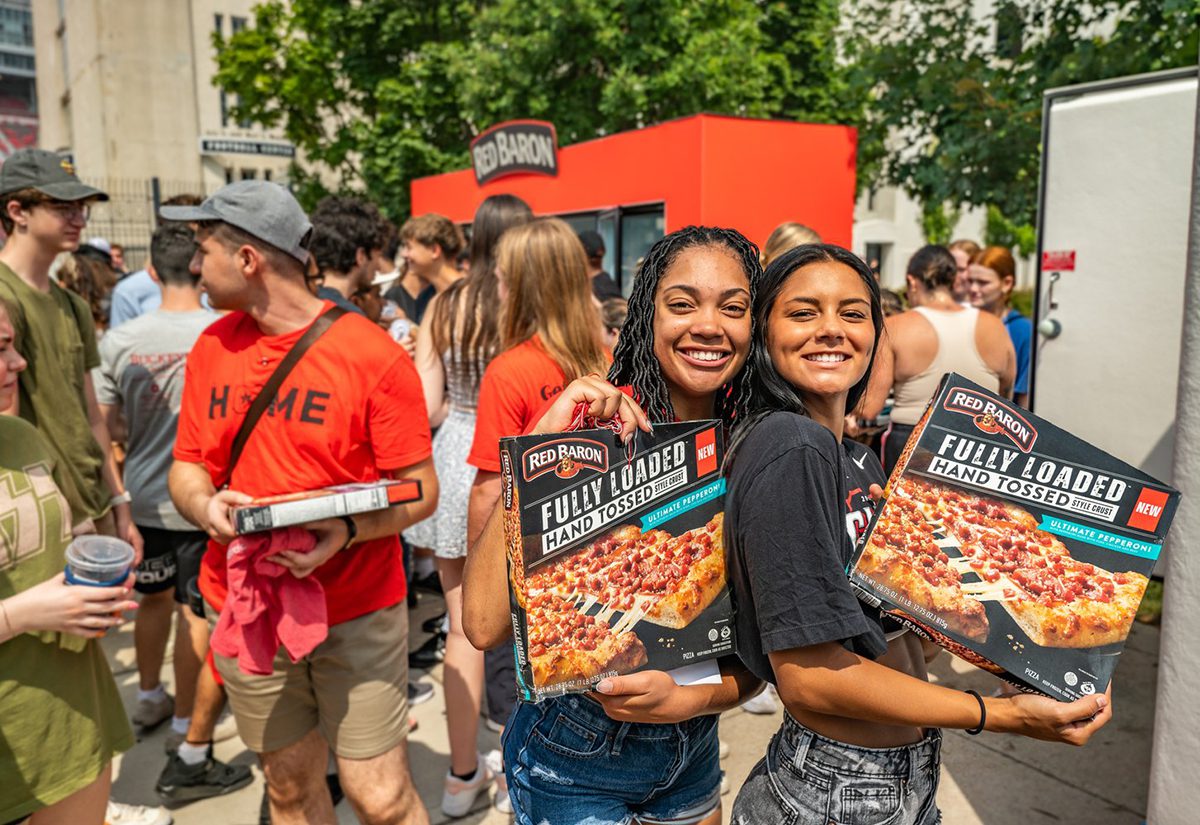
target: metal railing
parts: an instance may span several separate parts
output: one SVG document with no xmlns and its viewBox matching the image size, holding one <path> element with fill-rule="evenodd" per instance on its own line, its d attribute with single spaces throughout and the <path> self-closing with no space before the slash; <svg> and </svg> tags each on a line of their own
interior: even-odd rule
<svg viewBox="0 0 1200 825">
<path fill-rule="evenodd" d="M 160 204 L 171 197 L 183 194 L 206 196 L 210 193 L 203 183 L 155 178 L 144 179 L 128 178 L 85 178 L 85 182 L 107 193 L 110 201 L 93 204 L 84 240 L 98 237 L 123 246 L 126 265 L 131 271 L 142 268 L 148 257 L 150 238 L 157 225 L 155 217 Z"/>
</svg>

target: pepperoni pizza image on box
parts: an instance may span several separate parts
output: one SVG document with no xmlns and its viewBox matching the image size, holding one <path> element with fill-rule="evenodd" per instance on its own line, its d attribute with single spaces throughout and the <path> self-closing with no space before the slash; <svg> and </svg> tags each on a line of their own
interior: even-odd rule
<svg viewBox="0 0 1200 825">
<path fill-rule="evenodd" d="M 1106 690 L 1178 505 L 1179 493 L 1129 465 L 957 375 L 948 374 L 910 438 L 885 491 L 885 499 L 851 566 L 851 580 L 864 598 L 957 655 L 1022 687 L 1064 700 Z"/>
<path fill-rule="evenodd" d="M 719 475 L 724 446 L 719 421 L 656 425 L 653 436 L 639 431 L 627 449 L 611 431 L 599 429 L 544 436 L 509 437 L 501 441 L 504 519 L 520 693 L 529 702 L 568 692 L 586 691 L 602 678 L 648 667 L 665 670 L 735 652 L 723 543 L 724 480 Z"/>
</svg>

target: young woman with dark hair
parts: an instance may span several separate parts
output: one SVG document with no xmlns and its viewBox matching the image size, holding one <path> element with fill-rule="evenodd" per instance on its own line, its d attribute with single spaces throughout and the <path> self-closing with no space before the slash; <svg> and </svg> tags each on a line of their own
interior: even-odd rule
<svg viewBox="0 0 1200 825">
<path fill-rule="evenodd" d="M 467 549 L 468 505 L 475 469 L 466 463 L 474 436 L 480 379 L 501 346 L 496 274 L 496 248 L 505 231 L 533 220 L 529 206 L 513 195 L 496 195 L 485 199 L 475 214 L 471 246 L 471 266 L 467 275 L 433 298 L 417 336 L 415 362 L 421 379 L 431 423 L 439 427 L 433 441 L 433 454 L 440 487 L 438 508 L 432 516 L 406 530 L 405 539 L 415 546 L 432 549 L 446 602 L 449 628 L 445 639 L 444 684 L 451 763 L 442 810 L 451 817 L 464 815 L 487 782 L 478 771 L 477 739 L 485 673 L 485 655 L 470 645 L 462 631 L 461 582 Z M 461 777 L 474 775 L 478 782 L 463 782 Z"/>
<path fill-rule="evenodd" d="M 741 825 L 770 822 L 885 822 L 896 825 L 931 825 L 941 820 L 936 805 L 942 727 L 1007 732 L 1081 745 L 1112 716 L 1107 694 L 1068 703 L 1030 694 L 988 699 L 927 683 L 921 645 L 908 633 L 887 643 L 879 612 L 858 601 L 845 574 L 855 540 L 866 530 L 874 506 L 868 492 L 883 481 L 882 468 L 865 447 L 842 437 L 844 418 L 865 393 L 883 325 L 879 288 L 869 268 L 852 253 L 831 245 L 806 245 L 784 254 L 767 268 L 754 303 L 755 342 L 750 365 L 751 411 L 737 427 L 727 460 L 726 536 L 728 571 L 735 598 L 739 657 L 754 675 L 776 685 L 787 712 L 763 759 L 755 766 L 734 803 L 732 821 Z"/>
<path fill-rule="evenodd" d="M 717 684 L 679 686 L 668 672 L 644 671 L 603 681 L 592 696 L 569 695 L 537 704 L 519 703 L 505 731 L 504 749 L 511 794 L 519 823 L 622 825 L 629 823 L 720 823 L 720 774 L 716 716 L 754 691 L 759 683 L 732 660 Z M 580 402 L 597 418 L 621 418 L 630 433 L 653 422 L 717 418 L 730 428 L 747 407 L 747 374 L 745 367 L 751 340 L 751 300 L 760 272 L 757 249 L 736 231 L 690 226 L 662 238 L 647 254 L 630 295 L 627 317 L 606 382 L 594 374 L 572 382 L 542 414 L 531 431 L 540 433 L 564 431 Z M 503 537 L 497 507 L 468 559 L 464 590 L 464 628 L 477 647 L 496 645 L 509 638 L 510 630 Z"/>
<path fill-rule="evenodd" d="M 911 309 L 887 319 L 867 392 L 858 411 L 862 418 L 873 419 L 882 411 L 890 391 L 896 396 L 882 444 L 884 472 L 890 474 L 944 373 L 956 372 L 993 391 L 1007 396 L 1012 386 L 1016 369 L 1015 356 L 1004 327 L 997 318 L 972 307 L 963 307 L 951 294 L 956 275 L 955 259 L 945 247 L 929 244 L 914 253 L 907 266 L 907 295 Z"/>
</svg>

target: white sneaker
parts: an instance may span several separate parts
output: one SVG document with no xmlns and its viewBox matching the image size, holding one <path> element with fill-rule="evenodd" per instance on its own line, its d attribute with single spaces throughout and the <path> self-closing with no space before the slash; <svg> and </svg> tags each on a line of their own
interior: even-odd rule
<svg viewBox="0 0 1200 825">
<path fill-rule="evenodd" d="M 769 685 L 756 696 L 742 703 L 741 708 L 747 712 L 754 714 L 768 715 L 776 713 L 779 709 L 778 704 L 775 698 L 775 692 L 773 686 Z"/>
<path fill-rule="evenodd" d="M 513 815 L 513 806 L 508 793 L 506 777 L 504 773 L 502 753 L 497 749 L 493 749 L 483 756 L 484 762 L 495 775 L 496 788 L 493 805 L 498 812 L 508 815 Z"/>
<path fill-rule="evenodd" d="M 486 757 L 479 755 L 474 778 L 469 781 L 461 779 L 448 772 L 445 779 L 443 798 L 441 807 L 444 814 L 449 817 L 456 818 L 465 816 L 469 813 L 478 795 L 494 782 L 495 775 L 486 763 Z"/>
<path fill-rule="evenodd" d="M 106 804 L 105 825 L 172 825 L 174 817 L 164 808 L 133 805 L 110 801 Z"/>
</svg>

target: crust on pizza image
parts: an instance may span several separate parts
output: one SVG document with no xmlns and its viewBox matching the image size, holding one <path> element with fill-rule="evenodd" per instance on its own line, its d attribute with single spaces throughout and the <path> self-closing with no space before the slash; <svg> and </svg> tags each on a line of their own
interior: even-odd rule
<svg viewBox="0 0 1200 825">
<path fill-rule="evenodd" d="M 953 563 L 934 535 L 934 527 L 908 499 L 897 496 L 888 501 L 887 507 L 861 554 L 857 569 L 859 573 L 901 595 L 912 603 L 928 609 L 944 620 L 951 631 L 980 642 L 986 641 L 990 629 L 984 604 L 962 592 L 963 573 Z"/>
<path fill-rule="evenodd" d="M 1038 528 L 1038 519 L 1021 507 L 942 484 L 906 476 L 894 480 L 887 503 L 860 561 L 860 571 L 942 617 L 956 634 L 981 641 L 987 638 L 986 615 L 981 629 L 970 611 L 988 601 L 997 602 L 1035 644 L 1050 648 L 1093 648 L 1125 640 L 1149 579 L 1138 572 L 1113 572 L 1074 558 L 1059 538 Z"/>
</svg>

